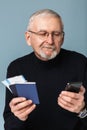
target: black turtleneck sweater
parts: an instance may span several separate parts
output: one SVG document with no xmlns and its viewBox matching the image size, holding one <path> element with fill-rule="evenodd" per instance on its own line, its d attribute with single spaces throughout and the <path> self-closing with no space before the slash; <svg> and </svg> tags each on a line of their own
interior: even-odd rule
<svg viewBox="0 0 87 130">
<path fill-rule="evenodd" d="M 78 118 L 76 113 L 73 113 L 63 109 L 57 104 L 57 100 L 58 96 L 62 90 L 64 90 L 67 83 L 67 82 L 71 82 L 82 81 L 85 88 L 87 89 L 87 67 L 86 63 L 87 61 L 86 57 L 78 53 L 62 49 L 61 49 L 60 53 L 53 59 L 48 61 L 41 61 L 41 60 L 37 58 L 33 52 L 30 54 L 23 57 L 17 59 L 10 64 L 7 71 L 7 78 L 20 75 L 23 75 L 27 81 L 31 82 L 36 82 L 37 86 L 38 93 L 40 101 L 40 103 L 36 108 L 29 116 L 29 117 L 26 121 L 22 121 L 20 120 L 12 114 L 10 109 L 9 107 L 9 103 L 13 96 L 7 88 L 6 90 L 6 101 L 4 113 L 5 126 L 4 124 L 5 130 L 78 130 L 86 130 L 87 128 L 87 117 L 83 119 Z M 86 92 L 85 96 L 86 100 L 87 94 Z"/>
</svg>

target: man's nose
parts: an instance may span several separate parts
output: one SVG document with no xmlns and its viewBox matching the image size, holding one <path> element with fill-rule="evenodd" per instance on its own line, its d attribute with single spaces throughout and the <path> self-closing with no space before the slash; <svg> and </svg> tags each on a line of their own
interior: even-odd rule
<svg viewBox="0 0 87 130">
<path fill-rule="evenodd" d="M 53 44 L 54 39 L 52 34 L 49 34 L 47 37 L 47 41 L 49 44 Z"/>
</svg>

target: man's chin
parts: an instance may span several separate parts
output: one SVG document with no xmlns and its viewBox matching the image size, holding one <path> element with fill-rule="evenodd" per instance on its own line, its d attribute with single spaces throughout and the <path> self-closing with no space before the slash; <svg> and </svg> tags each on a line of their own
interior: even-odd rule
<svg viewBox="0 0 87 130">
<path fill-rule="evenodd" d="M 48 60 L 55 58 L 57 56 L 57 52 L 56 51 L 51 54 L 46 54 L 42 52 L 40 52 L 40 56 L 45 59 Z"/>
</svg>

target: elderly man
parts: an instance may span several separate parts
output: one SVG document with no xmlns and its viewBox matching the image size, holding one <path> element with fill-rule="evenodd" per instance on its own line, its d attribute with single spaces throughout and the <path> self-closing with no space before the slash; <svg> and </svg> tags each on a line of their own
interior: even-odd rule
<svg viewBox="0 0 87 130">
<path fill-rule="evenodd" d="M 86 100 L 87 94 L 86 90 L 87 88 L 87 60 L 85 56 L 76 52 L 63 49 L 61 47 L 63 43 L 64 39 L 64 26 L 61 18 L 59 14 L 52 10 L 48 9 L 44 9 L 36 12 L 30 17 L 29 22 L 25 36 L 27 44 L 33 48 L 33 52 L 32 53 L 17 59 L 12 62 L 11 63 L 8 67 L 7 74 L 7 78 L 20 75 L 23 75 L 27 81 L 32 82 L 36 82 L 37 84 L 38 93 L 40 101 L 39 105 L 33 103 L 32 100 L 28 100 L 24 97 L 15 97 L 12 95 L 8 89 L 6 89 L 6 103 L 4 113 L 5 126 L 5 130 L 78 130 L 86 130 L 87 128 L 87 116 L 86 118 L 87 112 L 86 108 L 87 98 Z M 74 92 L 67 91 L 66 92 L 65 87 L 68 82 L 76 82 L 80 81 L 83 82 L 78 93 Z"/>
</svg>

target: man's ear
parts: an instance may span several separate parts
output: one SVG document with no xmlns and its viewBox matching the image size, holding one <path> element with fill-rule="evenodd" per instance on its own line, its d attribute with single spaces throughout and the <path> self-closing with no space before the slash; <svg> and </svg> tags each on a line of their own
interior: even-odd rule
<svg viewBox="0 0 87 130">
<path fill-rule="evenodd" d="M 30 37 L 30 33 L 26 31 L 25 34 L 25 38 L 28 45 L 31 46 Z"/>
<path fill-rule="evenodd" d="M 61 40 L 61 47 L 63 45 L 64 39 L 64 35 L 63 38 Z"/>
</svg>

